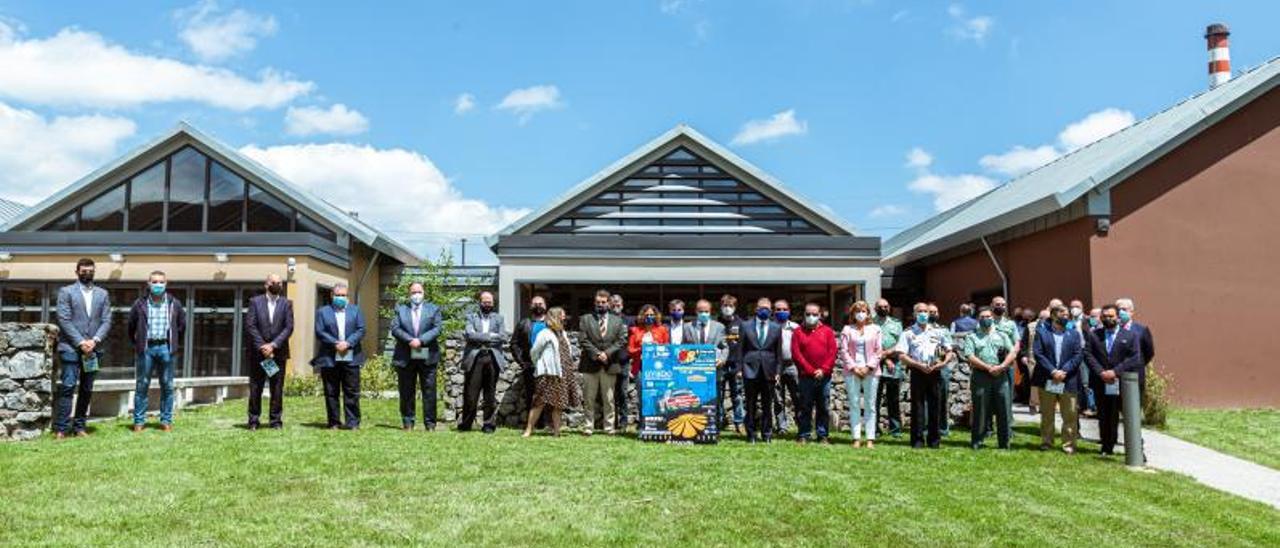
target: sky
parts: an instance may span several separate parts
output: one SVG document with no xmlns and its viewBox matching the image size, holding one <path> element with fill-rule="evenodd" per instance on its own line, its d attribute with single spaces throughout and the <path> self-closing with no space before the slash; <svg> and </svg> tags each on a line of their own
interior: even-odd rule
<svg viewBox="0 0 1280 548">
<path fill-rule="evenodd" d="M 426 2 L 126 2 L 0 0 L 0 196 L 30 205 L 185 120 L 431 257 L 444 248 L 457 256 L 466 237 L 469 263 L 493 261 L 482 239 L 678 124 L 687 123 L 849 222 L 862 234 L 887 237 L 947 208 L 1157 112 L 1207 87 L 1205 25 L 1221 21 L 1231 25 L 1231 62 L 1237 73 L 1280 54 L 1280 2 L 1187 0 L 950 2 L 870 0 L 697 0 Z"/>
</svg>

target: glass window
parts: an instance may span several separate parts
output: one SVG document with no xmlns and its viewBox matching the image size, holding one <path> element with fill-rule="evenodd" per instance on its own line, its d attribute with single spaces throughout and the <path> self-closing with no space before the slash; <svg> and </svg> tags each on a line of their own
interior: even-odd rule
<svg viewBox="0 0 1280 548">
<path fill-rule="evenodd" d="M 575 226 L 617 226 L 619 221 L 611 219 L 575 219 Z"/>
<path fill-rule="evenodd" d="M 786 220 L 753 220 L 748 223 L 749 225 L 770 228 L 785 228 L 788 226 Z"/>
<path fill-rule="evenodd" d="M 635 213 L 655 213 L 661 211 L 660 206 L 640 206 L 632 205 L 630 206 L 626 206 L 622 208 L 624 212 Z"/>
<path fill-rule="evenodd" d="M 653 179 L 630 179 L 625 181 L 623 186 L 633 188 L 643 188 L 652 186 L 658 184 L 660 181 Z"/>
<path fill-rule="evenodd" d="M 733 188 L 737 186 L 737 181 L 729 179 L 704 179 L 701 183 L 704 188 Z"/>
<path fill-rule="evenodd" d="M 576 213 L 583 214 L 588 214 L 595 215 L 620 211 L 618 206 L 597 206 L 591 205 L 593 206 L 584 206 L 577 209 Z"/>
<path fill-rule="evenodd" d="M 232 375 L 235 310 L 235 288 L 196 288 L 194 292 L 194 307 L 192 313 L 192 376 L 197 377 L 220 376 L 228 376 Z"/>
<path fill-rule="evenodd" d="M 642 173 L 660 173 L 661 169 L 657 166 L 648 166 L 643 169 Z"/>
<path fill-rule="evenodd" d="M 328 240 L 332 241 L 336 240 L 336 235 L 332 230 L 298 211 L 296 222 L 297 220 L 296 229 L 300 232 L 307 232 Z"/>
<path fill-rule="evenodd" d="M 625 226 L 658 226 L 660 223 L 660 221 L 656 219 L 626 219 L 622 224 Z"/>
<path fill-rule="evenodd" d="M 616 200 L 621 199 L 621 194 L 617 192 L 607 192 L 599 195 L 596 199 L 603 200 Z"/>
<path fill-rule="evenodd" d="M 77 220 L 78 210 L 73 210 L 64 216 L 46 225 L 42 230 L 49 231 L 75 231 L 77 227 Z"/>
<path fill-rule="evenodd" d="M 786 213 L 781 207 L 775 206 L 745 206 L 741 208 L 743 213 Z"/>
<path fill-rule="evenodd" d="M 193 148 L 187 147 L 174 154 L 170 160 L 169 208 L 168 212 L 169 218 L 167 232 L 198 232 L 203 230 L 206 164 L 207 158 Z"/>
<path fill-rule="evenodd" d="M 43 286 L 15 286 L 7 285 L 0 285 L 0 322 L 38 323 L 42 321 L 43 299 Z"/>
<path fill-rule="evenodd" d="M 736 201 L 738 196 L 736 193 L 706 193 L 702 196 L 708 199 L 720 201 Z"/>
<path fill-rule="evenodd" d="M 701 167 L 701 172 L 709 174 L 716 174 L 721 172 L 714 166 L 705 165 Z"/>
<path fill-rule="evenodd" d="M 668 212 L 689 213 L 698 212 L 698 206 L 662 206 L 660 210 L 664 212 Z"/>
<path fill-rule="evenodd" d="M 682 174 L 699 173 L 699 166 L 679 165 L 673 166 L 662 166 L 662 173 L 673 173 Z"/>
<path fill-rule="evenodd" d="M 664 219 L 661 224 L 664 226 L 698 226 L 698 219 Z"/>
<path fill-rule="evenodd" d="M 121 184 L 83 205 L 81 211 L 80 230 L 87 231 L 122 231 L 124 227 L 125 195 L 125 186 Z"/>
<path fill-rule="evenodd" d="M 129 231 L 162 231 L 164 216 L 165 174 L 165 163 L 161 162 L 135 176 L 130 182 Z"/>
<path fill-rule="evenodd" d="M 209 195 L 209 210 L 208 231 L 217 232 L 237 232 L 242 230 L 242 224 L 244 207 L 245 181 L 230 170 L 215 161 L 210 170 Z"/>
<path fill-rule="evenodd" d="M 250 185 L 248 200 L 248 230 L 252 232 L 292 232 L 293 213 L 292 208 L 279 199 L 256 186 Z"/>
<path fill-rule="evenodd" d="M 744 192 L 740 194 L 740 198 L 742 201 L 761 202 L 766 200 L 761 194 L 753 192 Z"/>
<path fill-rule="evenodd" d="M 683 161 L 692 160 L 696 160 L 697 158 L 684 148 L 678 148 L 663 158 L 663 160 L 679 160 Z"/>
<path fill-rule="evenodd" d="M 133 345 L 128 336 L 127 322 L 131 306 L 141 293 L 139 288 L 132 286 L 128 287 L 107 287 L 112 312 L 111 317 L 112 324 L 100 361 L 99 379 L 117 380 L 134 378 L 135 361 Z"/>
<path fill-rule="evenodd" d="M 737 220 L 703 220 L 702 223 L 703 226 L 737 226 L 741 223 Z"/>
<path fill-rule="evenodd" d="M 551 226 L 558 227 L 567 227 L 572 226 L 572 220 L 566 219 L 562 219 L 557 221 Z"/>
<path fill-rule="evenodd" d="M 793 228 L 812 228 L 812 225 L 804 220 L 795 219 L 790 221 L 790 226 Z"/>
</svg>

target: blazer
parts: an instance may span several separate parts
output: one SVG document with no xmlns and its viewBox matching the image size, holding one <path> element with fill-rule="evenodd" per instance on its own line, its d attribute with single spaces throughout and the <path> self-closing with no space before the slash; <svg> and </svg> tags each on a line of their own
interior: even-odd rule
<svg viewBox="0 0 1280 548">
<path fill-rule="evenodd" d="M 1060 370 L 1066 372 L 1065 393 L 1076 393 L 1080 387 L 1080 369 L 1084 364 L 1084 339 L 1077 329 L 1065 329 L 1061 352 L 1061 362 L 1058 361 L 1054 347 L 1054 330 L 1050 328 L 1038 334 L 1033 352 L 1036 357 L 1035 362 L 1036 366 L 1032 374 L 1032 382 L 1034 386 L 1043 387 L 1048 383 L 1054 371 Z"/>
<path fill-rule="evenodd" d="M 626 343 L 627 332 L 623 319 L 615 314 L 609 313 L 599 316 L 594 313 L 583 315 L 579 322 L 579 343 L 582 354 L 579 370 L 584 373 L 593 373 L 603 370 L 610 374 L 621 374 L 622 366 L 620 355 Z M 606 361 L 602 362 L 597 359 L 597 355 L 602 352 L 606 355 Z M 601 336 L 600 327 L 602 320 L 605 324 L 605 333 Z"/>
<path fill-rule="evenodd" d="M 707 344 L 715 346 L 717 351 L 717 363 L 722 364 L 727 363 L 729 349 L 725 341 L 726 328 L 722 323 L 713 319 L 709 321 L 709 326 L 704 337 L 702 324 L 696 322 L 685 324 L 684 344 Z"/>
<path fill-rule="evenodd" d="M 1097 328 L 1090 333 L 1088 344 L 1089 349 L 1085 354 L 1086 365 L 1091 369 L 1090 382 L 1097 394 L 1101 395 L 1103 390 L 1102 371 L 1110 370 L 1122 373 L 1129 371 L 1139 372 L 1143 369 L 1145 364 L 1140 348 L 1138 335 L 1134 331 L 1118 328 L 1110 353 L 1106 349 L 1105 328 Z"/>
<path fill-rule="evenodd" d="M 548 328 L 540 331 L 530 350 L 530 355 L 534 365 L 534 376 L 553 376 L 558 377 L 563 376 L 563 366 L 560 353 L 560 340 L 558 334 Z"/>
<path fill-rule="evenodd" d="M 60 353 L 79 353 L 78 344 L 84 340 L 91 339 L 96 341 L 95 353 L 101 356 L 103 345 L 107 340 L 111 324 L 111 312 L 108 293 L 106 289 L 94 285 L 91 292 L 91 305 L 87 312 L 79 283 L 74 283 L 60 288 L 57 295 L 56 310 L 56 320 L 59 330 L 57 349 Z"/>
<path fill-rule="evenodd" d="M 490 312 L 487 316 L 489 323 L 489 330 L 485 330 L 483 324 L 486 315 L 477 310 L 468 313 L 466 317 L 464 333 L 465 346 L 461 365 L 464 372 L 470 372 L 478 355 L 482 352 L 491 352 L 494 361 L 500 370 L 505 367 L 506 363 L 504 354 L 502 350 L 503 344 L 507 342 L 508 336 L 505 330 L 503 316 L 495 312 Z"/>
<path fill-rule="evenodd" d="M 643 339 L 646 330 L 644 327 L 636 326 L 630 328 L 628 340 L 628 353 L 630 356 L 630 372 L 633 376 L 639 374 L 642 363 Z M 658 324 L 652 328 L 652 334 L 653 344 L 670 344 L 670 333 L 667 326 L 662 324 Z"/>
<path fill-rule="evenodd" d="M 403 367 L 409 363 L 412 350 L 409 343 L 416 338 L 427 351 L 426 364 L 431 365 L 438 364 L 440 356 L 439 338 L 443 325 L 443 318 L 440 308 L 433 303 L 423 302 L 420 306 L 418 330 L 414 330 L 411 304 L 402 304 L 397 306 L 392 321 L 391 333 L 395 343 L 392 362 L 395 367 Z"/>
<path fill-rule="evenodd" d="M 337 325 L 336 310 L 331 304 L 317 309 L 315 317 L 315 332 L 319 347 L 316 355 L 311 362 L 313 366 L 324 368 L 333 367 L 336 362 L 336 346 L 339 334 Z M 350 346 L 353 353 L 351 366 L 359 368 L 365 363 L 365 356 L 362 346 L 362 342 L 366 329 L 365 320 L 361 311 L 358 306 L 348 304 L 344 310 L 345 314 L 344 339 Z"/>
<path fill-rule="evenodd" d="M 726 359 L 727 366 L 726 371 L 732 372 L 736 373 L 740 368 L 740 363 L 742 358 L 741 347 L 741 331 L 747 322 L 736 316 L 731 316 L 720 320 L 725 329 L 725 342 L 727 346 Z"/>
<path fill-rule="evenodd" d="M 761 320 L 754 318 L 748 321 L 740 322 L 740 349 L 741 359 L 739 366 L 745 379 L 754 379 L 761 377 L 772 380 L 779 372 L 781 332 L 781 324 L 766 319 L 763 323 L 767 326 L 765 339 L 761 341 L 757 333 Z"/>
<path fill-rule="evenodd" d="M 868 321 L 863 328 L 863 336 L 865 340 L 865 354 L 871 360 L 863 365 L 869 368 L 868 376 L 879 376 L 881 357 L 884 353 L 882 346 L 882 334 L 878 325 Z M 845 373 L 852 374 L 855 366 L 856 341 L 858 336 L 856 325 L 846 325 L 841 330 L 838 347 L 838 354 Z"/>
<path fill-rule="evenodd" d="M 141 296 L 133 303 L 129 315 L 127 333 L 134 346 L 135 355 L 142 355 L 147 350 L 148 330 L 148 304 L 149 296 Z M 169 305 L 169 330 L 168 346 L 172 355 L 178 355 L 180 348 L 178 342 L 184 340 L 185 325 L 185 317 L 184 308 L 177 299 L 167 294 L 167 301 Z"/>
<path fill-rule="evenodd" d="M 249 310 L 245 317 L 246 333 L 252 346 L 249 350 L 253 362 L 261 362 L 262 356 L 258 348 L 266 343 L 274 344 L 274 359 L 280 362 L 289 359 L 290 353 L 288 341 L 294 330 L 294 322 L 292 304 L 290 300 L 282 296 L 277 298 L 274 320 L 268 310 L 268 296 L 264 294 L 252 297 L 249 302 Z"/>
<path fill-rule="evenodd" d="M 629 338 L 631 329 L 637 325 L 635 316 L 621 314 L 617 314 L 622 320 L 624 327 L 624 339 L 622 344 L 618 351 L 618 355 L 617 360 L 621 367 L 621 371 L 628 371 L 632 364 L 631 355 L 628 350 L 630 345 Z"/>
<path fill-rule="evenodd" d="M 1128 325 L 1121 329 L 1133 331 L 1138 337 L 1138 343 L 1142 358 L 1143 367 L 1139 368 L 1140 383 L 1145 386 L 1146 365 L 1154 360 L 1155 352 L 1153 338 L 1149 327 L 1135 321 L 1131 321 Z"/>
<path fill-rule="evenodd" d="M 534 343 L 531 339 L 531 335 L 533 324 L 533 318 L 523 318 L 517 324 L 514 330 L 510 344 L 513 357 L 517 363 L 527 368 L 532 365 L 531 349 Z"/>
</svg>

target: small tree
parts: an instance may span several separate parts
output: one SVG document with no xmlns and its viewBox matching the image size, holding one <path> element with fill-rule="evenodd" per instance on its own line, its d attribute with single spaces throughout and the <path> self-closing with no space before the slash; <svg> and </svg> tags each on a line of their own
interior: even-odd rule
<svg viewBox="0 0 1280 548">
<path fill-rule="evenodd" d="M 415 271 L 403 270 L 395 284 L 388 290 L 393 299 L 393 305 L 381 307 L 380 314 L 385 318 L 392 318 L 395 313 L 395 306 L 408 300 L 409 288 L 412 283 L 417 282 L 423 284 L 425 300 L 440 307 L 444 320 L 443 337 L 462 329 L 464 325 L 466 310 L 472 305 L 479 286 L 469 279 L 460 278 L 453 273 L 454 264 L 452 255 L 446 251 L 433 261 L 427 258 Z"/>
</svg>

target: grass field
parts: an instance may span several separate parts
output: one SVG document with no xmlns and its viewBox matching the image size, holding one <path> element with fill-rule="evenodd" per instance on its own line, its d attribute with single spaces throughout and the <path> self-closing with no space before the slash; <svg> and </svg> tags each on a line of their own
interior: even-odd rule
<svg viewBox="0 0 1280 548">
<path fill-rule="evenodd" d="M 1210 448 L 1273 468 L 1280 469 L 1280 409 L 1253 409 L 1219 410 L 1174 408 L 1170 412 L 1165 430 L 1169 434 Z"/>
<path fill-rule="evenodd" d="M 0 483 L 6 490 L 0 509 L 0 545 L 43 544 L 185 546 L 217 544 L 362 545 L 626 545 L 649 544 L 728 545 L 1099 545 L 1280 545 L 1280 511 L 1212 490 L 1179 475 L 1128 472 L 1118 459 L 1035 451 L 1031 429 L 1018 432 L 1015 452 L 969 451 L 965 432 L 955 432 L 941 450 L 911 450 L 903 441 L 887 440 L 874 450 L 853 450 L 842 435 L 834 446 L 798 446 L 791 442 L 749 446 L 734 438 L 715 446 L 663 446 L 604 436 L 522 439 L 511 429 L 493 435 L 399 431 L 395 401 L 366 401 L 365 428 L 354 432 L 321 430 L 323 411 L 320 399 L 291 399 L 286 402 L 286 431 L 243 431 L 243 402 L 180 413 L 174 433 L 130 433 L 125 422 L 99 423 L 91 439 L 0 444 Z"/>
</svg>

